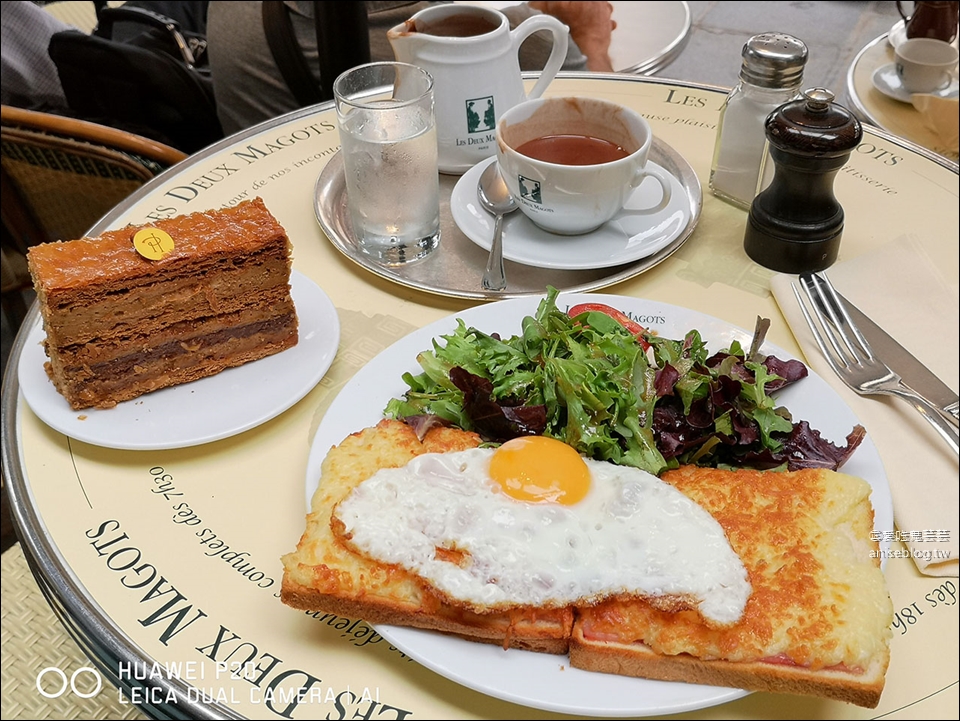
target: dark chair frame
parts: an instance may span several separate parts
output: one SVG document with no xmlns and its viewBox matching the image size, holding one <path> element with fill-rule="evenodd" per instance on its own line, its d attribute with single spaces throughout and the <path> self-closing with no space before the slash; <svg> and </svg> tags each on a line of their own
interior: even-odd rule
<svg viewBox="0 0 960 721">
<path fill-rule="evenodd" d="M 0 217 L 2 221 L 2 245 L 5 262 L 14 258 L 15 272 L 4 272 L 3 310 L 14 329 L 18 328 L 26 313 L 22 292 L 33 285 L 22 261 L 29 247 L 40 243 L 81 237 L 103 216 L 133 191 L 166 169 L 186 158 L 185 153 L 156 141 L 113 128 L 77 119 L 3 105 L 0 111 L 2 123 L 2 161 L 0 165 Z"/>
</svg>

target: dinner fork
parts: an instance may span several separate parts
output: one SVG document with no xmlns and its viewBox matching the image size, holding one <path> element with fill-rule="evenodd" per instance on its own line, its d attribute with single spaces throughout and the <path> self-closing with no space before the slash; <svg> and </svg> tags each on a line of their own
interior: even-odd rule
<svg viewBox="0 0 960 721">
<path fill-rule="evenodd" d="M 863 395 L 883 394 L 896 396 L 908 401 L 934 428 L 949 445 L 956 454 L 960 455 L 960 436 L 957 429 L 941 416 L 934 405 L 904 383 L 901 377 L 875 356 L 868 342 L 853 322 L 832 285 L 824 274 L 803 274 L 799 277 L 807 302 L 803 298 L 797 284 L 791 284 L 801 310 L 818 346 L 828 363 L 844 383 L 857 393 Z"/>
</svg>

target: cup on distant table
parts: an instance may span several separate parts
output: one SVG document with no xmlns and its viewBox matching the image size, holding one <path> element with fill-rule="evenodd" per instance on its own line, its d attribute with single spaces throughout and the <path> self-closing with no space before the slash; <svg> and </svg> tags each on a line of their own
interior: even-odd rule
<svg viewBox="0 0 960 721">
<path fill-rule="evenodd" d="M 381 62 L 358 66 L 341 74 L 333 85 L 345 175 L 347 205 L 359 251 L 383 264 L 398 265 L 424 258 L 438 246 L 440 238 L 439 183 L 433 80 L 429 73 L 416 66 L 398 62 Z"/>
<path fill-rule="evenodd" d="M 647 161 L 654 137 L 650 126 L 639 113 L 610 101 L 579 97 L 554 97 L 526 101 L 506 111 L 497 125 L 497 158 L 507 186 L 518 200 L 521 211 L 539 228 L 561 235 L 576 235 L 591 232 L 616 216 L 639 185 L 648 178 L 661 185 L 661 200 L 656 206 L 637 210 L 631 208 L 630 213 L 655 213 L 667 206 L 671 195 L 670 175 Z"/>
<path fill-rule="evenodd" d="M 904 88 L 910 93 L 928 93 L 943 87 L 949 82 L 951 73 L 958 63 L 958 50 L 949 43 L 939 40 L 927 38 L 912 38 L 902 42 L 895 48 L 895 64 L 896 72 Z"/>
</svg>

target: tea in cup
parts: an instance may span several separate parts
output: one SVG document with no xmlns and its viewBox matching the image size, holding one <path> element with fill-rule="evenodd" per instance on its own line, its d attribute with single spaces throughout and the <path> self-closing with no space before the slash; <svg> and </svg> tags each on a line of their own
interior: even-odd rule
<svg viewBox="0 0 960 721">
<path fill-rule="evenodd" d="M 637 112 L 610 101 L 579 97 L 554 97 L 526 101 L 504 112 L 497 126 L 497 159 L 506 184 L 519 203 L 520 210 L 538 227 L 558 235 L 579 235 L 595 230 L 616 216 L 639 185 L 649 177 L 661 186 L 661 201 L 654 207 L 629 212 L 654 214 L 668 205 L 671 195 L 670 175 L 647 161 L 654 137 L 648 122 Z"/>
<path fill-rule="evenodd" d="M 949 43 L 939 40 L 927 38 L 912 38 L 902 42 L 895 48 L 895 66 L 896 72 L 904 88 L 910 93 L 929 93 L 944 87 L 950 80 L 950 75 L 958 64 L 958 50 Z"/>
</svg>

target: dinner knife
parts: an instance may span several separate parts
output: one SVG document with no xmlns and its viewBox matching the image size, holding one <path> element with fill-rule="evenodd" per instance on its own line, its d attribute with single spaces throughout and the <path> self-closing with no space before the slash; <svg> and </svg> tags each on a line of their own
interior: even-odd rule
<svg viewBox="0 0 960 721">
<path fill-rule="evenodd" d="M 960 422 L 957 415 L 960 397 L 922 363 L 846 298 L 839 294 L 852 320 L 867 340 L 878 357 L 900 376 L 903 383 L 935 405 L 942 415 L 956 425 Z"/>
</svg>

